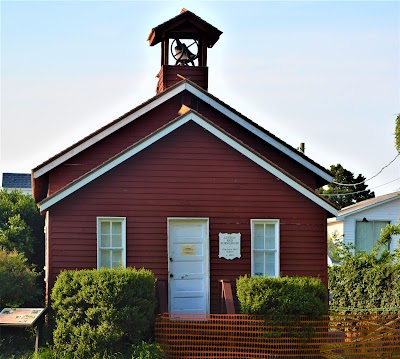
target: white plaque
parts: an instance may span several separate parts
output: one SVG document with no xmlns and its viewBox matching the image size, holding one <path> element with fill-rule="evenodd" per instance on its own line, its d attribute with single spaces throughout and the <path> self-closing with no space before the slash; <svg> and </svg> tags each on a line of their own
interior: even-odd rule
<svg viewBox="0 0 400 359">
<path fill-rule="evenodd" d="M 241 233 L 219 233 L 219 258 L 225 258 L 230 260 L 236 258 L 241 258 Z"/>
</svg>

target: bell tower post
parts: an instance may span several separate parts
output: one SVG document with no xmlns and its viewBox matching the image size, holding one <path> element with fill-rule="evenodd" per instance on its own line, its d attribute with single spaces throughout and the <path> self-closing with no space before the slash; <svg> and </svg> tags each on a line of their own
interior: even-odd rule
<svg viewBox="0 0 400 359">
<path fill-rule="evenodd" d="M 207 49 L 212 47 L 218 40 L 222 32 L 202 19 L 186 9 L 182 9 L 179 15 L 152 29 L 148 37 L 149 43 L 151 47 L 161 42 L 161 68 L 158 74 L 157 94 L 185 78 L 189 79 L 207 91 L 208 89 Z"/>
</svg>

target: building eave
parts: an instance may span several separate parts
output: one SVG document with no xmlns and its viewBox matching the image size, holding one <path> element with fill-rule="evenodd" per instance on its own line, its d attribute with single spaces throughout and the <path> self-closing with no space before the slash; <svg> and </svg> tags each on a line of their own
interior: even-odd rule
<svg viewBox="0 0 400 359">
<path fill-rule="evenodd" d="M 339 211 L 338 215 L 336 219 L 339 220 L 343 220 L 347 217 L 356 214 L 382 205 L 395 200 L 399 200 L 400 198 L 400 192 L 394 192 L 392 197 L 384 198 L 382 199 L 371 203 L 367 203 L 370 201 L 368 200 L 362 202 L 368 202 L 364 205 L 360 206 L 360 202 L 356 204 L 348 207 L 346 207 Z M 379 196 L 381 197 L 385 197 L 388 195 L 382 195 L 384 196 Z M 354 205 L 354 210 L 351 209 Z"/>
<path fill-rule="evenodd" d="M 108 136 L 180 93 L 186 90 L 245 128 L 255 135 L 282 152 L 297 162 L 329 183 L 331 182 L 333 178 L 331 173 L 286 143 L 267 131 L 226 104 L 189 80 L 183 80 L 142 104 L 105 126 L 36 167 L 32 171 L 33 180 L 45 174 L 66 161 L 76 155 Z"/>
<path fill-rule="evenodd" d="M 246 145 L 196 112 L 194 111 L 189 111 L 140 141 L 130 147 L 68 185 L 58 191 L 39 203 L 40 211 L 46 211 L 52 206 L 101 176 L 153 144 L 190 121 L 193 121 L 248 158 L 284 182 L 333 215 L 337 215 L 338 210 L 318 194 L 282 169 L 278 167 Z"/>
</svg>

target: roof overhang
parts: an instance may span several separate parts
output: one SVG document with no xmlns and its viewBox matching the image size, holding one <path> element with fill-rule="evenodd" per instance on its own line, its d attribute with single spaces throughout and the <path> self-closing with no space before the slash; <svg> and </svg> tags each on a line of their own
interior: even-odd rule
<svg viewBox="0 0 400 359">
<path fill-rule="evenodd" d="M 183 8 L 180 14 L 165 22 L 152 29 L 148 36 L 148 40 L 151 47 L 161 42 L 166 37 L 178 30 L 178 33 L 182 33 L 182 27 L 189 32 L 200 32 L 206 41 L 206 46 L 210 48 L 217 42 L 222 32 L 218 29 L 191 12 Z"/>
<path fill-rule="evenodd" d="M 240 141 L 212 123 L 196 112 L 191 110 L 172 121 L 155 132 L 130 147 L 60 190 L 45 199 L 39 203 L 40 210 L 44 211 L 98 178 L 130 158 L 134 156 L 190 121 L 194 122 L 249 159 L 315 203 L 333 215 L 337 215 L 338 210 L 318 194 L 298 181 L 292 176 L 284 171 Z"/>
<path fill-rule="evenodd" d="M 239 113 L 189 80 L 184 80 L 171 87 L 104 127 L 63 151 L 32 170 L 33 181 L 66 161 L 81 152 L 143 115 L 169 100 L 178 94 L 186 90 L 229 118 L 294 160 L 329 183 L 332 181 L 333 177 L 329 171 L 323 168 L 307 157 L 262 128 L 252 121 Z"/>
<path fill-rule="evenodd" d="M 379 197 L 369 200 L 365 200 L 366 204 L 364 205 L 360 202 L 356 204 L 343 209 L 338 212 L 336 219 L 339 220 L 343 220 L 347 217 L 370 209 L 376 207 L 383 205 L 394 200 L 400 200 L 400 192 L 396 192 L 388 195 L 379 196 L 383 198 L 379 201 Z"/>
</svg>

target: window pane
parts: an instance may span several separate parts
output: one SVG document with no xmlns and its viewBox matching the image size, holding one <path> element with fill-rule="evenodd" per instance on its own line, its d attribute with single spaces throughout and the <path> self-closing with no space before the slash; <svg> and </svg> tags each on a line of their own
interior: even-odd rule
<svg viewBox="0 0 400 359">
<path fill-rule="evenodd" d="M 380 233 L 381 229 L 385 227 L 388 222 L 384 221 L 376 221 L 364 222 L 358 221 L 360 222 L 356 222 L 356 236 L 355 241 L 356 251 L 365 251 L 370 253 L 376 244 L 380 237 Z"/>
<path fill-rule="evenodd" d="M 108 235 L 101 235 L 101 247 L 110 247 L 110 236 Z"/>
<path fill-rule="evenodd" d="M 265 274 L 269 275 L 267 276 L 275 277 L 276 273 L 275 272 L 275 253 L 273 252 L 266 252 L 265 255 Z"/>
<path fill-rule="evenodd" d="M 386 227 L 386 225 L 390 222 L 380 221 L 375 221 L 373 222 L 374 226 L 373 228 L 374 246 L 376 243 L 380 238 L 380 234 L 382 229 Z M 385 246 L 386 249 L 389 249 L 389 246 Z M 384 249 L 382 246 L 380 251 L 381 251 Z"/>
<path fill-rule="evenodd" d="M 101 257 L 100 262 L 100 267 L 110 268 L 111 267 L 110 256 L 110 250 L 101 250 L 100 253 Z"/>
<path fill-rule="evenodd" d="M 254 249 L 264 249 L 264 224 L 254 224 Z"/>
<path fill-rule="evenodd" d="M 115 234 L 122 235 L 122 223 L 120 222 L 113 222 L 112 225 L 112 233 Z"/>
<path fill-rule="evenodd" d="M 122 235 L 113 235 L 112 240 L 112 247 L 118 247 L 118 248 L 122 247 Z"/>
<path fill-rule="evenodd" d="M 264 274 L 264 252 L 261 252 L 258 251 L 254 252 L 254 275 L 257 276 L 263 276 Z"/>
<path fill-rule="evenodd" d="M 275 225 L 273 224 L 265 224 L 265 237 L 266 249 L 275 249 Z"/>
<path fill-rule="evenodd" d="M 112 268 L 118 268 L 119 266 L 122 262 L 122 250 L 113 250 L 112 253 Z"/>
<path fill-rule="evenodd" d="M 101 224 L 101 234 L 109 234 L 110 232 L 110 222 L 108 221 L 102 221 Z"/>
</svg>

